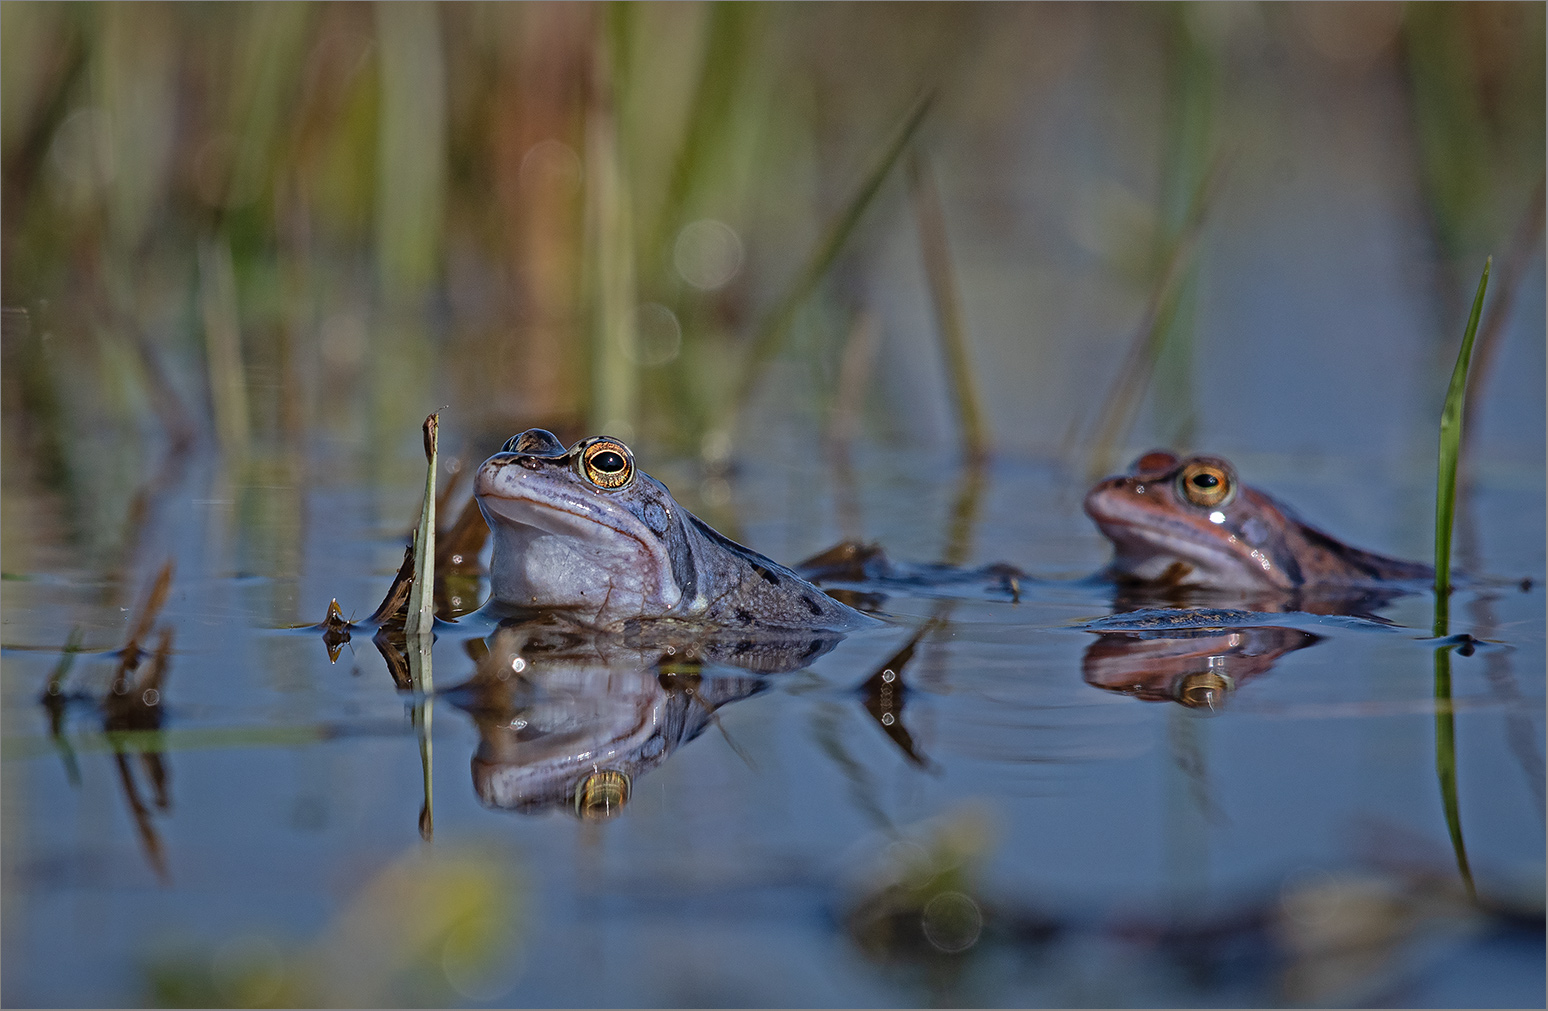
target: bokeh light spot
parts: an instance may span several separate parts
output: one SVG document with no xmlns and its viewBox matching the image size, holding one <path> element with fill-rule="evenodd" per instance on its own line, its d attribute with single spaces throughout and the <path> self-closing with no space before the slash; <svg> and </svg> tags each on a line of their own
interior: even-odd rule
<svg viewBox="0 0 1548 1011">
<path fill-rule="evenodd" d="M 743 255 L 742 243 L 736 232 L 724 223 L 711 219 L 701 219 L 685 225 L 678 234 L 674 248 L 674 264 L 679 274 L 687 283 L 702 290 L 715 290 L 729 282 L 739 272 Z"/>
<path fill-rule="evenodd" d="M 633 363 L 644 366 L 657 366 L 667 364 L 679 356 L 682 342 L 682 330 L 676 315 L 665 306 L 654 302 L 641 304 L 637 309 L 635 316 L 635 339 L 632 345 L 626 345 L 623 349 L 625 356 Z"/>
</svg>

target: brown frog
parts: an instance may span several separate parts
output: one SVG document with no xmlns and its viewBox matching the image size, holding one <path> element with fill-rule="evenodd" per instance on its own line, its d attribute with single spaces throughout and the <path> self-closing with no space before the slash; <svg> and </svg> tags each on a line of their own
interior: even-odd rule
<svg viewBox="0 0 1548 1011">
<path fill-rule="evenodd" d="M 1433 579 L 1431 567 L 1352 547 L 1299 520 L 1289 508 L 1260 491 L 1242 484 L 1230 462 L 1215 456 L 1178 457 L 1168 451 L 1153 451 L 1139 458 L 1128 474 L 1101 480 L 1085 497 L 1084 509 L 1116 547 L 1109 573 L 1117 581 L 1151 586 L 1254 591 L 1314 591 Z"/>
</svg>

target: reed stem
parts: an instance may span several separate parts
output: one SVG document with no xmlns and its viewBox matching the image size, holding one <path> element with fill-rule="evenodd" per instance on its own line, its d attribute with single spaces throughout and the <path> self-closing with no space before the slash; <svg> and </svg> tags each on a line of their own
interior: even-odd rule
<svg viewBox="0 0 1548 1011">
<path fill-rule="evenodd" d="M 434 690 L 431 663 L 431 646 L 433 642 L 436 521 L 436 472 L 438 452 L 438 426 L 439 412 L 427 416 L 423 427 L 425 452 L 428 465 L 424 501 L 414 546 L 414 580 L 411 588 L 405 627 L 411 670 L 416 691 L 427 694 Z"/>
</svg>

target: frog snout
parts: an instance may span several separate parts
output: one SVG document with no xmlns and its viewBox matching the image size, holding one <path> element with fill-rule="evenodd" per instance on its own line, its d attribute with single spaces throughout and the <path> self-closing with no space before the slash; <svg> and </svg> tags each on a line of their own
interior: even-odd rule
<svg viewBox="0 0 1548 1011">
<path fill-rule="evenodd" d="M 497 492 L 498 477 L 505 467 L 517 458 L 510 454 L 500 454 L 487 460 L 481 465 L 474 478 L 474 494 L 480 496 Z"/>
<path fill-rule="evenodd" d="M 1088 517 L 1094 520 L 1099 520 L 1106 511 L 1103 507 L 1103 503 L 1122 491 L 1126 482 L 1124 478 L 1110 478 L 1098 482 L 1086 495 L 1083 502 L 1083 508 Z"/>
</svg>

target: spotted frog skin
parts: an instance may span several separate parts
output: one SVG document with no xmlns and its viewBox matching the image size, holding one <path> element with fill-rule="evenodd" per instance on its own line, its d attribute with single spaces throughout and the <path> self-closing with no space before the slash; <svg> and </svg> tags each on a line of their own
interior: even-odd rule
<svg viewBox="0 0 1548 1011">
<path fill-rule="evenodd" d="M 1240 483 L 1232 464 L 1215 456 L 1194 456 L 1181 459 L 1167 451 L 1154 451 L 1139 458 L 1128 474 L 1102 480 L 1086 495 L 1084 508 L 1116 548 L 1109 574 L 1120 582 L 1209 589 L 1294 591 L 1302 589 L 1372 586 L 1395 581 L 1418 581 L 1434 577 L 1429 567 L 1352 547 L 1299 520 L 1290 509 L 1265 494 Z"/>
<path fill-rule="evenodd" d="M 720 534 L 676 503 L 664 485 L 637 469 L 630 449 L 614 438 L 585 438 L 567 450 L 551 432 L 533 428 L 516 436 L 480 467 L 475 479 L 475 496 L 493 534 L 492 603 L 497 607 L 570 609 L 600 627 L 618 626 L 633 619 L 669 618 L 722 627 L 826 631 L 848 631 L 880 623 L 832 598 L 790 570 Z"/>
</svg>

